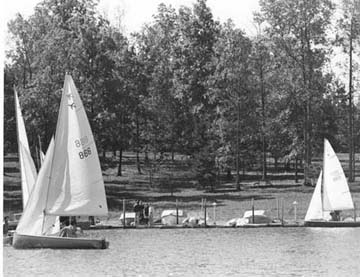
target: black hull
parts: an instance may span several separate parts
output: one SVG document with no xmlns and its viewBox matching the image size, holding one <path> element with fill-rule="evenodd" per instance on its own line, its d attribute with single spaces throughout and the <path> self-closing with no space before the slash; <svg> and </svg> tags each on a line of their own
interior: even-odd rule
<svg viewBox="0 0 360 277">
<path fill-rule="evenodd" d="M 305 221 L 304 224 L 305 227 L 325 227 L 329 228 L 334 227 L 340 228 L 349 227 L 360 227 L 360 222 L 353 222 L 335 221 Z"/>
<path fill-rule="evenodd" d="M 239 228 L 257 228 L 274 227 L 281 227 L 283 226 L 282 223 L 247 223 L 247 224 L 236 226 L 234 227 Z"/>
<path fill-rule="evenodd" d="M 12 244 L 14 248 L 19 249 L 49 248 L 54 249 L 104 249 L 108 248 L 109 244 L 105 239 L 99 239 L 77 238 L 64 237 L 48 236 L 38 236 L 18 234 L 15 232 Z"/>
</svg>

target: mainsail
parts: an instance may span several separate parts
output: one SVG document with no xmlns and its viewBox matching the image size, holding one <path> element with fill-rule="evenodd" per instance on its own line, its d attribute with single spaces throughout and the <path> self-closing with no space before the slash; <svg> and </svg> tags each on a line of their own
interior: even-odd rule
<svg viewBox="0 0 360 277">
<path fill-rule="evenodd" d="M 328 140 L 325 139 L 324 146 L 324 159 L 323 172 L 324 170 L 323 179 L 323 211 L 346 210 L 353 210 L 354 208 L 353 202 L 351 196 L 346 178 L 340 162 L 337 157 L 335 153 Z"/>
<path fill-rule="evenodd" d="M 19 101 L 16 90 L 14 89 L 15 106 L 17 126 L 18 142 L 19 161 L 21 174 L 22 195 L 23 203 L 23 209 L 25 209 L 29 196 L 37 178 L 37 174 L 35 165 L 31 155 L 28 141 L 24 121 L 22 115 L 20 106 Z"/>
<path fill-rule="evenodd" d="M 105 190 L 102 175 L 99 159 L 93 135 L 83 105 L 71 76 L 66 75 L 64 85 L 55 137 L 54 154 L 47 191 L 44 196 L 46 199 L 45 214 L 50 215 L 61 215 L 65 216 L 88 215 L 100 216 L 108 213 Z"/>
</svg>

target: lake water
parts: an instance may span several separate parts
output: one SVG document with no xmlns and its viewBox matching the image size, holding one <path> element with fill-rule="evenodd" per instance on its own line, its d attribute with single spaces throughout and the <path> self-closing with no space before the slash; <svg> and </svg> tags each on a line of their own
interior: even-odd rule
<svg viewBox="0 0 360 277">
<path fill-rule="evenodd" d="M 52 250 L 48 249 L 32 250 L 16 250 L 11 247 L 3 247 L 4 276 L 137 276 L 343 276 L 360 276 L 360 228 L 274 228 L 242 229 L 235 229 L 160 229 L 87 231 L 95 236 L 105 236 L 110 242 L 110 248 L 106 250 Z"/>
</svg>

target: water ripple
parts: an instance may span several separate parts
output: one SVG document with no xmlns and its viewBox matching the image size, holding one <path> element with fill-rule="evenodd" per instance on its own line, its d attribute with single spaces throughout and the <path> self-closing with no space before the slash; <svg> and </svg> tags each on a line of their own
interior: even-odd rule
<svg viewBox="0 0 360 277">
<path fill-rule="evenodd" d="M 138 276 L 167 276 L 175 277 L 182 276 L 360 276 L 360 266 L 358 262 L 360 257 L 360 228 L 333 229 L 311 228 L 269 228 L 265 229 L 187 229 L 165 230 L 120 230 L 90 231 L 93 236 L 105 236 L 110 242 L 110 248 L 106 250 L 53 250 L 49 249 L 33 250 L 16 250 L 10 247 L 4 247 L 3 253 L 4 271 L 5 276 Z"/>
</svg>

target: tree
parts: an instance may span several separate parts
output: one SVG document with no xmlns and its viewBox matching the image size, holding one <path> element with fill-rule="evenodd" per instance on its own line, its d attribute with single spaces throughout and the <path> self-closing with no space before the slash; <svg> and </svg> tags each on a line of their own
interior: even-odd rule
<svg viewBox="0 0 360 277">
<path fill-rule="evenodd" d="M 4 71 L 4 146 L 3 144 L 4 150 L 4 154 L 9 153 L 17 152 L 17 132 L 15 112 L 14 105 L 14 92 L 12 86 L 14 82 L 14 74 L 8 66 L 5 66 Z"/>
<path fill-rule="evenodd" d="M 263 18 L 269 25 L 267 31 L 272 39 L 280 49 L 282 49 L 293 63 L 293 74 L 297 75 L 301 74 L 301 79 L 293 78 L 299 82 L 300 93 L 297 97 L 304 100 L 300 102 L 304 111 L 303 124 L 304 158 L 305 163 L 304 170 L 304 175 L 305 183 L 308 182 L 308 169 L 311 162 L 312 152 L 311 147 L 313 140 L 313 121 L 314 115 L 313 110 L 314 96 L 319 94 L 316 77 L 321 76 L 321 68 L 325 61 L 325 50 L 323 46 L 326 44 L 326 30 L 330 22 L 333 6 L 331 2 L 327 0 L 305 1 L 266 0 L 261 0 L 260 3 Z"/>
<path fill-rule="evenodd" d="M 267 180 L 267 135 L 266 135 L 272 128 L 267 128 L 268 124 L 267 121 L 272 122 L 269 118 L 272 118 L 268 112 L 267 102 L 270 86 L 269 82 L 270 76 L 274 71 L 271 65 L 275 63 L 272 59 L 273 54 L 272 51 L 273 46 L 271 40 L 262 33 L 262 21 L 261 17 L 255 15 L 255 20 L 257 23 L 258 28 L 258 32 L 257 36 L 253 40 L 253 46 L 251 58 L 252 58 L 252 64 L 254 83 L 256 83 L 258 88 L 257 89 L 260 95 L 260 113 L 259 117 L 261 118 L 261 137 L 262 159 L 262 179 L 263 181 Z"/>
<path fill-rule="evenodd" d="M 189 153 L 196 153 L 195 158 L 195 164 L 199 163 L 203 166 L 195 166 L 195 168 L 206 167 L 209 173 L 216 171 L 214 159 L 214 156 L 208 154 L 209 163 L 201 159 L 196 160 L 196 157 L 205 156 L 200 154 L 202 152 L 206 153 L 208 147 L 216 145 L 216 136 L 213 136 L 211 127 L 214 117 L 214 111 L 215 105 L 210 100 L 207 83 L 214 70 L 214 65 L 212 61 L 218 30 L 218 23 L 214 20 L 210 9 L 206 4 L 206 0 L 198 0 L 193 6 L 192 10 L 184 7 L 180 8 L 178 19 L 178 39 L 175 43 L 174 48 L 174 57 L 172 61 L 172 67 L 174 74 L 175 96 L 180 102 L 185 109 L 186 126 L 183 131 L 184 137 L 184 145 Z M 200 180 L 205 174 L 203 170 L 195 172 Z"/>
<path fill-rule="evenodd" d="M 182 119 L 181 114 L 181 104 L 175 99 L 173 89 L 173 74 L 171 69 L 172 51 L 172 46 L 176 38 L 176 24 L 177 16 L 174 9 L 170 6 L 168 7 L 161 3 L 158 8 L 158 13 L 154 15 L 154 22 L 150 24 L 145 25 L 141 32 L 136 35 L 136 48 L 138 52 L 138 60 L 141 65 L 142 74 L 141 101 L 139 107 L 142 117 L 142 139 L 145 152 L 152 151 L 154 156 L 152 160 L 146 159 L 150 176 L 152 176 L 156 168 L 159 169 L 158 162 L 163 163 L 163 153 L 168 151 L 173 153 L 173 158 L 175 151 L 180 149 L 177 143 L 181 137 L 179 123 Z M 139 118 L 136 118 L 137 126 L 139 126 Z M 157 159 L 157 153 L 160 153 L 160 159 Z"/>
<path fill-rule="evenodd" d="M 252 129 L 254 116 L 254 100 L 251 91 L 250 75 L 251 77 L 250 64 L 251 43 L 241 30 L 235 29 L 232 22 L 228 21 L 221 29 L 216 43 L 214 47 L 214 55 L 213 62 L 215 70 L 209 81 L 209 90 L 211 94 L 211 102 L 216 105 L 216 116 L 213 129 L 217 131 L 223 150 L 218 158 L 219 161 L 229 161 L 228 155 L 234 157 L 236 173 L 236 188 L 240 191 L 240 166 L 241 144 L 243 144 L 251 138 Z"/>
<path fill-rule="evenodd" d="M 360 0 L 342 0 L 342 15 L 338 22 L 338 27 L 339 31 L 336 40 L 337 44 L 342 46 L 344 52 L 348 54 L 349 58 L 349 62 L 348 66 L 349 70 L 348 98 L 349 129 L 349 144 L 349 181 L 354 181 L 355 177 L 354 173 L 355 167 L 355 159 L 354 136 L 354 122 L 353 108 L 354 110 L 353 101 L 353 76 L 354 60 L 353 62 L 354 45 L 356 42 L 360 42 Z"/>
<path fill-rule="evenodd" d="M 112 78 L 113 63 L 108 53 L 114 49 L 115 45 L 109 35 L 109 23 L 96 13 L 94 1 L 74 0 L 61 1 L 47 0 L 37 5 L 34 14 L 26 20 L 19 16 L 9 23 L 9 30 L 17 43 L 15 48 L 8 54 L 12 61 L 11 67 L 14 71 L 15 81 L 19 88 L 20 99 L 23 103 L 27 123 L 31 131 L 29 135 L 30 144 L 34 145 L 39 135 L 45 142 L 49 141 L 54 132 L 56 124 L 56 115 L 53 111 L 58 109 L 65 71 L 72 75 L 79 90 L 96 138 L 99 132 L 95 120 L 96 116 L 103 108 L 102 102 L 107 82 Z"/>
</svg>

